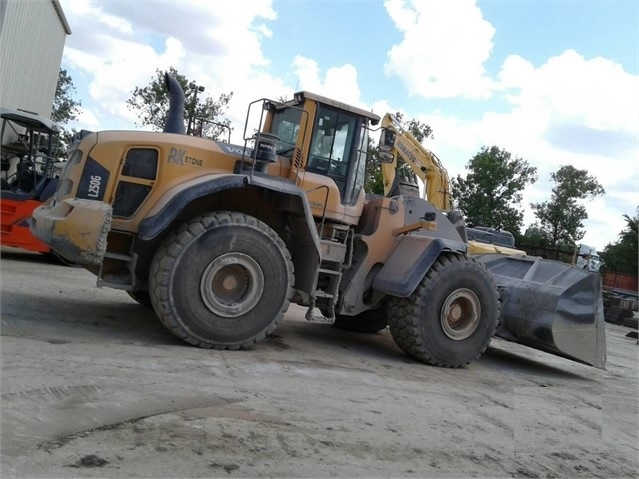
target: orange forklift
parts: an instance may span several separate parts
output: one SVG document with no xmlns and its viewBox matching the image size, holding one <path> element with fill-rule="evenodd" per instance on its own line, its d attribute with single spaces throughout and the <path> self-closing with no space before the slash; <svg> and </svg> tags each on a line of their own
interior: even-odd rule
<svg viewBox="0 0 639 479">
<path fill-rule="evenodd" d="M 64 162 L 59 162 L 56 156 L 59 140 L 59 127 L 52 121 L 29 111 L 0 108 L 0 137 L 2 141 L 0 156 L 0 218 L 1 222 L 0 245 L 9 246 L 42 253 L 51 253 L 50 247 L 32 235 L 29 228 L 29 221 L 33 210 L 44 202 L 55 191 Z"/>
</svg>

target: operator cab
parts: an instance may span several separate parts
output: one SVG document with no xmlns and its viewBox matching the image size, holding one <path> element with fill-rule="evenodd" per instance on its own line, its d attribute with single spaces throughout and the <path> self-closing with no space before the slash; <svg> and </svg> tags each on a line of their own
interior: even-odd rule
<svg viewBox="0 0 639 479">
<path fill-rule="evenodd" d="M 24 110 L 14 110 L 0 107 L 0 137 L 2 141 L 0 177 L 0 186 L 3 192 L 11 192 L 11 194 L 26 198 L 39 196 L 54 173 L 54 168 L 59 137 L 59 128 L 53 121 Z"/>
<path fill-rule="evenodd" d="M 271 118 L 269 132 L 277 137 L 280 143 L 277 154 L 286 155 L 297 147 L 308 154 L 306 160 L 306 171 L 323 175 L 332 179 L 338 187 L 342 205 L 354 205 L 364 187 L 368 142 L 369 123 L 375 126 L 381 119 L 373 113 L 314 94 L 303 91 L 295 94 L 294 100 L 273 108 Z M 312 127 L 309 138 L 305 133 L 306 123 L 310 123 Z"/>
</svg>

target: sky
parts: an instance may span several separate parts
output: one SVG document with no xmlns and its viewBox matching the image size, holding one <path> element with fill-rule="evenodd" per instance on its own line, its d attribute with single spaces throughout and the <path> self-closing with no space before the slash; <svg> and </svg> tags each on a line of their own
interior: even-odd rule
<svg viewBox="0 0 639 479">
<path fill-rule="evenodd" d="M 639 206 L 639 0 L 385 0 L 235 0 L 59 0 L 73 33 L 67 38 L 61 66 L 71 75 L 82 106 L 78 121 L 67 126 L 92 130 L 137 128 L 135 114 L 125 106 L 135 87 L 148 85 L 157 69 L 166 70 L 171 66 L 206 90 L 200 94 L 214 98 L 233 92 L 226 115 L 234 127 L 231 142 L 241 144 L 243 127 L 249 102 L 262 98 L 292 98 L 294 91 L 307 90 L 382 114 L 397 111 L 431 126 L 435 136 L 423 144 L 440 158 L 452 177 L 467 175 L 466 164 L 484 146 L 497 146 L 537 168 L 539 179 L 523 191 L 524 227 L 536 222 L 530 204 L 550 200 L 552 185 L 550 175 L 565 164 L 584 169 L 597 178 L 607 193 L 584 204 L 588 213 L 583 242 L 601 250 L 609 243 L 614 243 L 625 226 L 624 213 L 634 217 Z"/>
</svg>

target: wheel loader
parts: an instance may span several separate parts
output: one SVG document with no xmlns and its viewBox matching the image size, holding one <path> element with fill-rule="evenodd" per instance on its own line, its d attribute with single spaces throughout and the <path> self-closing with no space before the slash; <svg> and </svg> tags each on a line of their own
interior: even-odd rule
<svg viewBox="0 0 639 479">
<path fill-rule="evenodd" d="M 67 165 L 54 196 L 34 212 L 31 227 L 35 235 L 68 260 L 80 264 L 96 275 L 98 285 L 126 290 L 138 302 L 151 306 L 162 323 L 186 343 L 210 349 L 248 349 L 274 331 L 292 302 L 306 307 L 309 321 L 321 316 L 343 329 L 374 333 L 388 326 L 398 347 L 415 359 L 437 366 L 462 367 L 484 353 L 511 299 L 503 274 L 491 273 L 485 263 L 470 256 L 463 222 L 423 199 L 404 195 L 389 197 L 365 194 L 364 185 L 370 132 L 380 123 L 379 115 L 303 90 L 286 102 L 259 99 L 248 105 L 242 146 L 185 135 L 183 113 L 185 95 L 173 77 L 165 76 L 171 102 L 164 132 L 106 131 L 87 133 L 70 150 Z M 552 324 L 543 317 L 533 345 L 603 368 L 605 357 L 602 325 L 582 287 L 574 294 L 561 296 L 567 309 L 578 303 L 582 309 L 559 319 L 566 330 L 586 329 L 596 341 L 563 351 Z"/>
</svg>

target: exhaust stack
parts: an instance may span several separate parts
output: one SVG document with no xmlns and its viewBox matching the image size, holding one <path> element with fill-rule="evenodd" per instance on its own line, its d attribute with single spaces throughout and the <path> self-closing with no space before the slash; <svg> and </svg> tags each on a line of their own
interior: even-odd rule
<svg viewBox="0 0 639 479">
<path fill-rule="evenodd" d="M 169 95 L 169 109 L 167 113 L 167 119 L 163 132 L 168 133 L 185 134 L 184 117 L 184 103 L 185 97 L 184 92 L 178 81 L 167 73 L 165 73 L 165 82 Z"/>
</svg>

